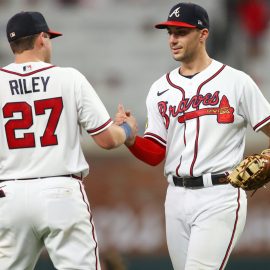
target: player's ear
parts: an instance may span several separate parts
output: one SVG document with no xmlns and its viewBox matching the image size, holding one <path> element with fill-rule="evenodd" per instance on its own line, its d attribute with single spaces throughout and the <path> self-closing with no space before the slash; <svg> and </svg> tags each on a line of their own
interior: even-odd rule
<svg viewBox="0 0 270 270">
<path fill-rule="evenodd" d="M 42 47 L 43 46 L 45 41 L 44 41 L 47 37 L 48 39 L 47 33 L 42 32 L 40 33 L 39 33 L 36 39 L 36 43 L 37 45 Z"/>
<path fill-rule="evenodd" d="M 35 42 L 35 46 L 39 46 L 37 47 L 43 46 L 43 42 L 44 44 L 43 39 L 43 35 L 42 34 L 44 33 L 39 33 L 36 38 L 34 44 Z"/>
<path fill-rule="evenodd" d="M 205 42 L 208 37 L 209 33 L 209 30 L 205 28 L 201 30 L 200 33 L 200 40 L 201 42 Z"/>
</svg>

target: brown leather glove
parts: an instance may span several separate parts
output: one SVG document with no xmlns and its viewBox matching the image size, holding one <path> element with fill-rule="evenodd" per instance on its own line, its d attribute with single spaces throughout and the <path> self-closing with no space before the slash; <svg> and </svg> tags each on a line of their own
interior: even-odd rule
<svg viewBox="0 0 270 270">
<path fill-rule="evenodd" d="M 227 178 L 231 184 L 235 187 L 239 187 L 245 190 L 256 190 L 260 188 L 270 181 L 270 149 L 265 149 L 261 154 L 257 154 L 251 155 L 247 157 L 238 165 L 234 169 Z"/>
</svg>

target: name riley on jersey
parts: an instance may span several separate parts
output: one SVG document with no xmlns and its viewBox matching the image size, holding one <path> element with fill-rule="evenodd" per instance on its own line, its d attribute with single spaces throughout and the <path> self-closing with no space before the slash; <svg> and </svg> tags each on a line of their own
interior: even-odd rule
<svg viewBox="0 0 270 270">
<path fill-rule="evenodd" d="M 32 93 L 37 92 L 46 92 L 48 83 L 50 78 L 49 76 L 45 77 L 41 77 L 34 77 L 22 79 L 10 80 L 9 82 L 10 90 L 12 95 L 19 95 Z M 29 81 L 30 79 L 30 83 Z"/>
</svg>

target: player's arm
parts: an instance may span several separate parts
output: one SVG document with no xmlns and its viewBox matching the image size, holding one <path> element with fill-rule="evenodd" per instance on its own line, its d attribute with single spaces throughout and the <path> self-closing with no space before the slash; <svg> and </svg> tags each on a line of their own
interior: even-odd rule
<svg viewBox="0 0 270 270">
<path fill-rule="evenodd" d="M 133 144 L 128 142 L 128 140 L 127 139 L 126 145 L 132 154 L 139 159 L 144 162 L 150 165 L 155 166 L 157 165 L 164 160 L 166 152 L 166 148 L 162 145 L 155 141 L 147 138 L 139 137 L 141 136 L 136 136 L 134 141 Z"/>
<path fill-rule="evenodd" d="M 142 161 L 150 165 L 155 166 L 159 164 L 160 162 L 164 160 L 165 156 L 166 150 L 165 146 L 162 145 L 155 141 L 148 138 L 144 138 L 139 136 L 133 136 L 135 137 L 131 137 L 126 140 L 125 144 L 133 155 Z M 127 121 L 128 117 L 131 117 L 130 111 L 126 112 L 122 104 L 119 104 L 117 113 L 116 113 L 114 121 L 117 125 L 121 125 L 123 123 Z"/>
<path fill-rule="evenodd" d="M 260 130 L 269 137 L 269 146 L 268 146 L 270 150 L 270 123 L 267 123 L 267 124 L 263 126 Z"/>
<path fill-rule="evenodd" d="M 108 113 L 104 105 L 94 89 L 88 81 L 82 74 L 75 70 L 73 71 L 77 77 L 76 83 L 79 85 L 75 89 L 76 93 L 78 113 L 79 121 L 82 127 L 90 134 L 97 145 L 105 149 L 112 149 L 124 144 L 126 140 L 136 136 L 138 130 L 137 125 L 136 119 L 132 116 L 127 117 L 125 123 L 122 123 L 122 125 L 117 125 L 110 123 L 112 122 Z"/>
<path fill-rule="evenodd" d="M 261 131 L 270 138 L 270 123 L 268 122 L 270 117 L 270 105 L 268 101 L 264 96 L 258 86 L 251 77 L 245 74 L 241 74 L 244 76 L 239 81 L 243 87 L 244 90 L 241 95 L 239 106 L 239 114 L 243 115 L 246 119 L 255 132 Z M 269 149 L 270 147 L 270 141 L 269 143 Z"/>
<path fill-rule="evenodd" d="M 264 133 L 269 137 L 270 137 L 270 122 L 268 123 L 261 128 L 260 130 Z"/>
<path fill-rule="evenodd" d="M 112 149 L 117 147 L 123 144 L 128 140 L 135 137 L 137 130 L 138 130 L 136 121 L 134 117 L 130 115 L 123 124 L 119 126 L 114 124 L 110 125 L 108 128 L 97 134 L 93 135 L 92 136 L 96 144 L 105 149 Z"/>
</svg>

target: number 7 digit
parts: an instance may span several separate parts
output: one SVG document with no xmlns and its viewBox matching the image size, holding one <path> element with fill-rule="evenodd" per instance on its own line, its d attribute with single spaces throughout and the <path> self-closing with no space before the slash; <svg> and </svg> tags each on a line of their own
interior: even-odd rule
<svg viewBox="0 0 270 270">
<path fill-rule="evenodd" d="M 57 98 L 54 98 L 42 100 L 38 100 L 34 102 L 35 111 L 36 115 L 40 115 L 45 114 L 47 109 L 51 109 L 51 112 L 48 120 L 47 125 L 43 134 L 40 138 L 41 146 L 43 147 L 52 145 L 56 145 L 58 144 L 58 140 L 56 134 L 55 136 L 55 131 L 63 108 L 63 104 L 61 96 Z"/>
</svg>

